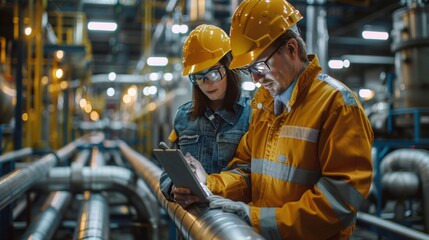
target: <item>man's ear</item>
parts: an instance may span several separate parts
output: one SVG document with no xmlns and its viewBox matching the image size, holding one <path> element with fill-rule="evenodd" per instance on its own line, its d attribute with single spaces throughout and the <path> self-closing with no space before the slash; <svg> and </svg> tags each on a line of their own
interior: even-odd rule
<svg viewBox="0 0 429 240">
<path fill-rule="evenodd" d="M 293 38 L 289 40 L 287 44 L 287 48 L 291 55 L 296 54 L 297 54 L 298 47 L 298 43 L 296 39 Z"/>
</svg>

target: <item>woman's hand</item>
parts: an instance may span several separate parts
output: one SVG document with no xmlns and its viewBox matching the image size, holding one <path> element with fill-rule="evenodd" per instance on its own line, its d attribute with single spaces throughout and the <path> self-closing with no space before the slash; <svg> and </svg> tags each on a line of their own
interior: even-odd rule
<svg viewBox="0 0 429 240">
<path fill-rule="evenodd" d="M 173 192 L 175 202 L 176 202 L 180 205 L 185 209 L 194 203 L 199 201 L 199 197 L 196 195 L 192 194 L 191 190 L 187 188 L 179 187 L 173 187 L 172 194 Z"/>
</svg>

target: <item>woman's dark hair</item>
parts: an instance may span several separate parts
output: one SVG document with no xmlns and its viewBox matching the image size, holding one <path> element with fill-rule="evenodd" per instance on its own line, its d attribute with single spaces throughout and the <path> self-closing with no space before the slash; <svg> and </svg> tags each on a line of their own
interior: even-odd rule
<svg viewBox="0 0 429 240">
<path fill-rule="evenodd" d="M 232 112 L 233 110 L 234 103 L 238 101 L 240 97 L 241 93 L 241 89 L 240 85 L 241 81 L 241 77 L 236 70 L 232 70 L 228 68 L 229 65 L 232 60 L 232 55 L 229 51 L 219 62 L 225 66 L 226 72 L 227 87 L 225 95 L 222 106 L 225 109 Z M 193 93 L 194 107 L 192 113 L 192 117 L 196 118 L 204 115 L 205 111 L 211 100 L 204 94 L 198 86 L 193 85 Z"/>
</svg>

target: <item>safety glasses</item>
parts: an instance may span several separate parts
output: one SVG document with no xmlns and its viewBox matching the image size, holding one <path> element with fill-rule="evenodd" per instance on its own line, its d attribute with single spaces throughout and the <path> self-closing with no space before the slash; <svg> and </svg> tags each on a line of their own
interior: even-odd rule
<svg viewBox="0 0 429 240">
<path fill-rule="evenodd" d="M 273 55 L 284 45 L 285 41 L 277 47 L 264 61 L 258 61 L 248 67 L 242 68 L 242 70 L 247 70 L 251 75 L 252 73 L 260 76 L 264 76 L 270 73 L 271 69 L 269 65 L 268 66 L 268 62 Z"/>
<path fill-rule="evenodd" d="M 221 80 L 225 77 L 226 73 L 226 67 L 222 65 L 223 66 L 217 66 L 210 69 L 204 74 L 190 74 L 189 77 L 190 80 L 193 84 L 198 86 L 203 84 L 206 80 L 212 82 L 217 82 Z"/>
</svg>

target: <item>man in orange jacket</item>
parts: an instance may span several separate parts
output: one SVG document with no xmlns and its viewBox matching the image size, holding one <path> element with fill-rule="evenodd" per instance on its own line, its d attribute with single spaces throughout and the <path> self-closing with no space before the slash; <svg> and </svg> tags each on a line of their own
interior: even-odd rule
<svg viewBox="0 0 429 240">
<path fill-rule="evenodd" d="M 237 68 L 249 71 L 255 81 L 262 85 L 252 100 L 253 113 L 248 132 L 243 137 L 229 166 L 231 170 L 209 175 L 201 179 L 213 193 L 222 197 L 212 197 L 210 207 L 235 212 L 249 222 L 255 230 L 268 239 L 348 239 L 353 231 L 359 206 L 368 195 L 372 178 L 372 168 L 371 151 L 373 140 L 373 130 L 358 99 L 352 91 L 339 81 L 323 73 L 316 55 L 307 55 L 304 42 L 295 24 L 303 17 L 292 5 L 284 0 L 244 0 L 233 14 L 230 37 L 233 59 L 229 67 L 233 69 Z M 174 190 L 175 199 L 188 202 L 199 201 L 188 189 L 178 188 Z"/>
</svg>

